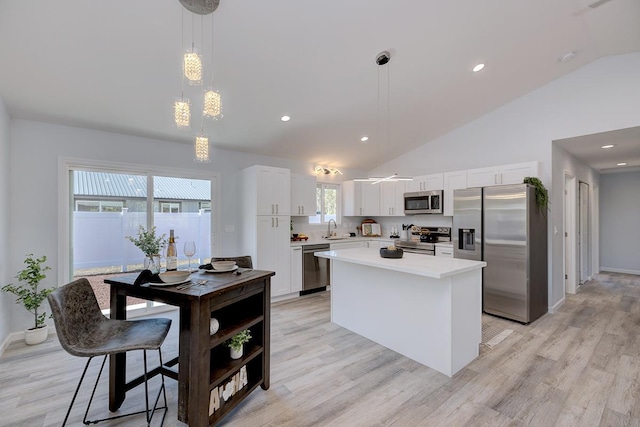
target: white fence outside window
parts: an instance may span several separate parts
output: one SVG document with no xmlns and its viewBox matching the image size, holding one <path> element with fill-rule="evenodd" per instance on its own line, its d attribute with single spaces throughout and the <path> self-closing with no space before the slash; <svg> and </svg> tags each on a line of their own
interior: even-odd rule
<svg viewBox="0 0 640 427">
<path fill-rule="evenodd" d="M 124 237 L 129 236 L 136 236 L 140 225 L 146 225 L 147 212 L 124 212 L 73 212 L 73 238 L 74 270 L 96 268 L 121 267 L 122 271 L 127 271 L 129 266 L 142 264 L 144 260 L 144 255 L 135 245 Z M 193 213 L 168 213 L 154 212 L 154 221 L 156 228 L 156 235 L 166 234 L 168 239 L 170 229 L 174 229 L 179 260 L 185 260 L 189 259 L 183 254 L 184 241 L 196 241 L 196 254 L 191 258 L 193 267 L 200 260 L 211 257 L 211 212 L 202 211 Z"/>
</svg>

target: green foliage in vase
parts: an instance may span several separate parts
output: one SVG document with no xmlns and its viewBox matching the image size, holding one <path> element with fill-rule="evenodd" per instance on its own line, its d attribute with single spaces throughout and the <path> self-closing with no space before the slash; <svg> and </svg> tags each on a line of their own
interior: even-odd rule
<svg viewBox="0 0 640 427">
<path fill-rule="evenodd" d="M 242 349 L 242 345 L 250 340 L 252 337 L 250 334 L 250 330 L 246 329 L 238 333 L 226 342 L 227 346 L 234 349 L 235 351 L 239 351 Z"/>
<path fill-rule="evenodd" d="M 531 185 L 535 187 L 536 191 L 536 201 L 538 206 L 543 213 L 546 213 L 547 208 L 549 200 L 547 190 L 544 186 L 540 179 L 533 177 L 524 177 L 523 183 Z"/>
<path fill-rule="evenodd" d="M 33 254 L 28 254 L 24 262 L 26 266 L 23 270 L 19 271 L 16 277 L 20 282 L 27 283 L 19 285 L 8 284 L 2 287 L 2 291 L 14 294 L 17 298 L 16 303 L 23 305 L 25 309 L 34 315 L 35 323 L 33 329 L 39 328 L 45 326 L 46 313 L 39 311 L 41 304 L 54 289 L 38 289 L 39 283 L 46 278 L 45 271 L 52 269 L 44 264 L 47 259 L 45 255 L 39 258 L 34 258 Z"/>
<path fill-rule="evenodd" d="M 124 237 L 132 242 L 137 247 L 147 256 L 150 257 L 155 254 L 159 254 L 166 244 L 167 243 L 166 234 L 163 234 L 157 238 L 156 233 L 156 227 L 154 226 L 149 230 L 147 230 L 140 224 L 137 237 L 129 236 Z"/>
</svg>

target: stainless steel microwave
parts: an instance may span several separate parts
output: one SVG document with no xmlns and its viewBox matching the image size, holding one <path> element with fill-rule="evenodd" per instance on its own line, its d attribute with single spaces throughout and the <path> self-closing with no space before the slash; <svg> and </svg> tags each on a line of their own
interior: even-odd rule
<svg viewBox="0 0 640 427">
<path fill-rule="evenodd" d="M 432 191 L 409 192 L 404 194 L 404 211 L 405 215 L 428 214 L 443 214 L 443 190 L 430 190 Z"/>
</svg>

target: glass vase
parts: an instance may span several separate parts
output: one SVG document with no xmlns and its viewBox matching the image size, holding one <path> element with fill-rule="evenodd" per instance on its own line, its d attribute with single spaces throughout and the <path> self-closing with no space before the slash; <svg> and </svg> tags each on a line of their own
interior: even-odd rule
<svg viewBox="0 0 640 427">
<path fill-rule="evenodd" d="M 161 266 L 160 261 L 160 255 L 158 254 L 155 254 L 151 255 L 147 255 L 144 260 L 144 269 L 150 270 L 152 274 L 158 274 L 160 271 Z"/>
</svg>

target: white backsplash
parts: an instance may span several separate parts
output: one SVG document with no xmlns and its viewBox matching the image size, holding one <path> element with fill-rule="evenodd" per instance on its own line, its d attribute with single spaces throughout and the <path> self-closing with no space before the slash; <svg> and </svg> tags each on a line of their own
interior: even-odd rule
<svg viewBox="0 0 640 427">
<path fill-rule="evenodd" d="M 382 237 L 389 237 L 393 226 L 395 226 L 401 232 L 403 224 L 413 224 L 418 226 L 433 227 L 452 227 L 452 217 L 439 215 L 414 215 L 402 217 L 371 217 L 381 225 L 382 233 Z M 292 233 L 302 233 L 306 235 L 311 239 L 318 239 L 324 237 L 327 232 L 327 225 L 309 224 L 308 217 L 292 217 L 293 225 L 293 229 Z M 331 224 L 331 232 L 336 232 L 338 236 L 352 232 L 356 232 L 356 227 L 360 226 L 364 217 L 342 217 L 342 223 L 335 229 Z"/>
</svg>

